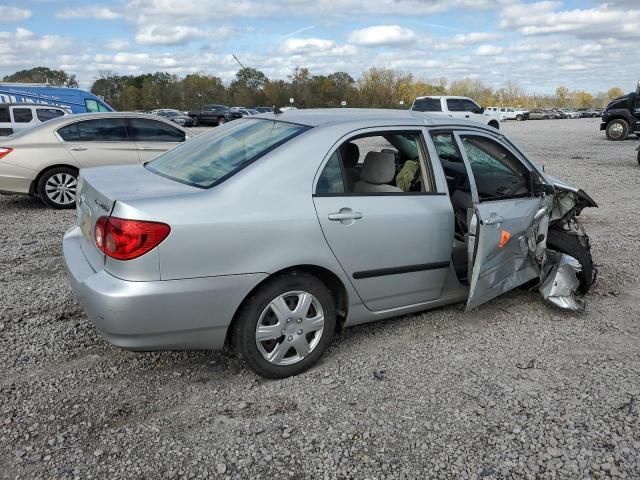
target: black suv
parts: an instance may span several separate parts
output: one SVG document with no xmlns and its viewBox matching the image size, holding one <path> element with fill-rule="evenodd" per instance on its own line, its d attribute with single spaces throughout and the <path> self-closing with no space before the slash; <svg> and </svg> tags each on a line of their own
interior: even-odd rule
<svg viewBox="0 0 640 480">
<path fill-rule="evenodd" d="M 625 140 L 630 132 L 640 136 L 640 81 L 636 91 L 615 99 L 608 104 L 602 116 L 602 122 L 600 126 L 600 130 L 605 130 L 607 138 L 614 141 Z"/>
<path fill-rule="evenodd" d="M 222 105 L 211 104 L 209 105 L 204 105 L 200 111 L 188 112 L 188 115 L 194 119 L 194 127 L 200 124 L 205 125 L 220 125 L 236 119 L 242 118 L 242 114 L 240 112 L 232 110 L 228 106 Z"/>
</svg>

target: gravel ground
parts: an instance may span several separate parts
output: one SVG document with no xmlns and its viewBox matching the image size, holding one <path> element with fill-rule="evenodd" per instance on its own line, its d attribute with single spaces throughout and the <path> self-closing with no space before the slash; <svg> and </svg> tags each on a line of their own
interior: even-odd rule
<svg viewBox="0 0 640 480">
<path fill-rule="evenodd" d="M 609 143 L 598 129 L 598 119 L 505 123 L 502 128 L 551 174 L 583 187 L 601 206 L 583 211 L 582 221 L 590 234 L 599 274 L 584 313 L 568 313 L 546 305 L 536 293 L 517 290 L 466 314 L 461 304 L 348 330 L 338 337 L 317 367 L 299 377 L 269 382 L 240 367 L 229 356 L 208 352 L 133 353 L 114 348 L 98 337 L 69 290 L 61 254 L 61 236 L 74 222 L 74 213 L 46 210 L 32 199 L 0 195 L 0 364 L 0 478 L 42 479 L 312 478 L 405 479 L 414 478 L 640 478 L 640 343 L 638 278 L 640 271 L 638 215 L 640 172 L 631 141 Z"/>
</svg>

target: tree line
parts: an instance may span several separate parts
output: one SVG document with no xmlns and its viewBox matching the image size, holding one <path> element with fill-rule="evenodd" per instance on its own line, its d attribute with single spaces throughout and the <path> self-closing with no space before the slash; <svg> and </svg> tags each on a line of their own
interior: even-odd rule
<svg viewBox="0 0 640 480">
<path fill-rule="evenodd" d="M 193 110 L 210 103 L 234 106 L 286 106 L 294 98 L 294 105 L 299 108 L 326 107 L 340 107 L 344 103 L 350 107 L 387 108 L 409 108 L 416 97 L 423 95 L 457 95 L 469 97 L 484 106 L 516 106 L 528 108 L 567 107 L 581 108 L 604 107 L 608 101 L 625 93 L 618 87 L 594 94 L 583 90 L 571 91 L 566 86 L 559 86 L 553 94 L 538 95 L 524 90 L 516 81 L 507 81 L 502 88 L 493 88 L 480 80 L 468 78 L 450 81 L 443 77 L 435 79 L 419 79 L 412 74 L 392 69 L 372 67 L 356 79 L 344 72 L 336 72 L 326 75 L 313 75 L 308 68 L 296 67 L 286 79 L 270 79 L 261 71 L 251 68 L 239 69 L 232 81 L 226 84 L 218 76 L 199 73 L 181 77 L 165 72 L 159 72 L 136 75 L 121 75 L 112 71 L 101 71 L 90 90 L 119 111 L 145 111 L 160 108 L 175 108 L 181 110 Z M 72 87 L 79 86 L 75 75 L 42 67 L 28 69 L 4 77 L 4 82 L 33 82 Z"/>
</svg>

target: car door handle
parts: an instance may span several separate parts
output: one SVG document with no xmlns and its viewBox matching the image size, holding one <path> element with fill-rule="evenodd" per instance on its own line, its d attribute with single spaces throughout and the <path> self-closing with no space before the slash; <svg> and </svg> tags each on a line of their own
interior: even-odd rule
<svg viewBox="0 0 640 480">
<path fill-rule="evenodd" d="M 469 118 L 470 117 L 467 113 L 467 115 L 465 115 L 465 118 Z"/>
<path fill-rule="evenodd" d="M 504 218 L 498 215 L 494 214 L 493 213 L 490 217 L 482 221 L 486 225 L 496 225 L 500 224 L 504 222 Z"/>
<path fill-rule="evenodd" d="M 351 220 L 355 220 L 360 219 L 364 216 L 359 212 L 339 212 L 337 213 L 331 213 L 328 215 L 328 219 L 334 221 Z"/>
<path fill-rule="evenodd" d="M 70 147 L 70 150 L 75 151 L 85 151 L 89 148 L 87 147 L 77 146 L 75 147 Z"/>
</svg>

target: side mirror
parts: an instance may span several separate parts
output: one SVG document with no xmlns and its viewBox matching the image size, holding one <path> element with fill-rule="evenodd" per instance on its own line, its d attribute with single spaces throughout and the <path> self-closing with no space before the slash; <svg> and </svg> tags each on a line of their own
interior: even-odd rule
<svg viewBox="0 0 640 480">
<path fill-rule="evenodd" d="M 480 114 L 481 112 L 481 114 L 485 112 L 485 107 L 480 107 L 479 112 Z"/>
</svg>

